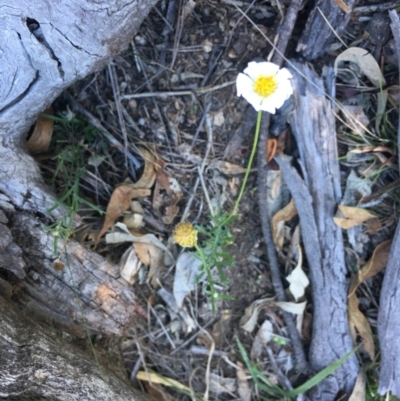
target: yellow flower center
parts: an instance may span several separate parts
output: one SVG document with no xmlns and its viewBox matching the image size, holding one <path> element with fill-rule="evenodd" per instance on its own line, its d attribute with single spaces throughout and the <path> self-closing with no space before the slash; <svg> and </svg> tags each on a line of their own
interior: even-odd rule
<svg viewBox="0 0 400 401">
<path fill-rule="evenodd" d="M 276 90 L 277 84 L 275 77 L 276 76 L 260 76 L 255 80 L 254 85 L 254 89 L 257 94 L 263 97 L 267 97 L 270 95 Z"/>
<path fill-rule="evenodd" d="M 197 231 L 190 222 L 185 222 L 183 223 L 179 223 L 175 228 L 173 235 L 174 242 L 183 247 L 192 248 L 197 244 Z"/>
</svg>

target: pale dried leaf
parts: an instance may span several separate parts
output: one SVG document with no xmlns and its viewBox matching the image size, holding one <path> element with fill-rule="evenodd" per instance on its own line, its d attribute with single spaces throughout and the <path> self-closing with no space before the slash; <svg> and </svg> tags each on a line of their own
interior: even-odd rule
<svg viewBox="0 0 400 401">
<path fill-rule="evenodd" d="M 245 173 L 246 169 L 240 166 L 226 161 L 218 160 L 213 160 L 208 164 L 208 168 L 211 169 L 216 169 L 220 171 L 222 173 L 228 175 L 234 175 L 241 174 Z"/>
<path fill-rule="evenodd" d="M 357 377 L 355 385 L 351 395 L 348 401 L 365 401 L 366 399 L 366 377 L 365 373 L 363 369 L 360 369 L 360 371 Z"/>
<path fill-rule="evenodd" d="M 222 109 L 214 114 L 213 115 L 213 125 L 217 127 L 220 127 L 224 124 L 225 120 L 224 114 Z"/>
<path fill-rule="evenodd" d="M 280 210 L 273 216 L 272 221 L 273 238 L 276 245 L 278 249 L 282 249 L 284 241 L 284 223 L 290 220 L 297 215 L 297 210 L 294 203 L 293 198 L 285 207 Z"/>
<path fill-rule="evenodd" d="M 343 105 L 342 113 L 349 127 L 355 134 L 360 135 L 364 134 L 369 124 L 369 120 L 364 111 L 362 105 Z"/>
<path fill-rule="evenodd" d="M 258 316 L 260 312 L 265 306 L 270 305 L 274 298 L 265 298 L 267 299 L 262 299 L 254 301 L 250 306 L 246 308 L 245 313 L 242 317 L 240 321 L 240 327 L 244 330 L 249 332 L 253 331 L 257 323 Z"/>
<path fill-rule="evenodd" d="M 178 307 L 182 307 L 184 299 L 188 294 L 196 288 L 197 284 L 196 279 L 200 274 L 201 271 L 200 268 L 202 264 L 201 260 L 191 253 L 187 252 L 182 252 L 179 256 L 176 263 L 176 268 L 174 280 L 173 291 L 174 296 Z"/>
<path fill-rule="evenodd" d="M 120 269 L 120 273 L 121 277 L 131 284 L 134 284 L 136 281 L 136 276 L 141 266 L 141 262 L 136 253 L 135 249 L 133 247 L 129 247 L 124 253 L 121 258 L 119 263 Z"/>
<path fill-rule="evenodd" d="M 192 390 L 188 387 L 173 379 L 164 377 L 158 374 L 151 372 L 142 371 L 138 371 L 136 377 L 138 380 L 145 381 L 152 383 L 159 384 L 169 387 L 174 387 L 178 389 L 182 390 L 190 394 L 192 393 Z"/>
<path fill-rule="evenodd" d="M 304 313 L 306 306 L 307 302 L 305 301 L 301 303 L 285 302 L 273 302 L 273 304 L 279 307 L 283 310 L 290 313 L 297 315 L 296 318 L 296 328 L 301 338 L 302 336 L 302 325 L 304 317 Z"/>
<path fill-rule="evenodd" d="M 126 242 L 144 243 L 151 244 L 159 248 L 164 251 L 164 263 L 168 266 L 174 263 L 174 259 L 171 253 L 168 249 L 155 235 L 151 234 L 147 234 L 139 237 L 131 234 L 127 228 L 123 223 L 116 223 L 116 227 L 122 230 L 123 232 L 110 233 L 106 235 L 106 244 Z"/>
<path fill-rule="evenodd" d="M 361 48 L 356 47 L 352 47 L 347 49 L 338 56 L 335 61 L 334 65 L 335 73 L 337 74 L 339 63 L 347 61 L 348 62 L 354 62 L 367 77 L 376 88 L 380 88 L 386 85 L 386 82 L 380 69 L 379 65 L 372 55 L 366 50 Z"/>
<path fill-rule="evenodd" d="M 272 323 L 268 320 L 265 320 L 259 329 L 254 339 L 252 346 L 250 355 L 251 355 L 252 360 L 258 360 L 261 356 L 265 346 L 273 339 L 274 335 Z"/>
<path fill-rule="evenodd" d="M 228 393 L 233 394 L 236 390 L 236 379 L 234 378 L 226 378 L 218 375 L 212 372 L 211 372 L 209 377 L 210 379 L 210 386 L 209 388 L 210 392 L 214 393 L 217 395 L 223 393 Z"/>
<path fill-rule="evenodd" d="M 148 280 L 153 288 L 158 288 L 160 285 L 160 276 L 164 267 L 164 253 L 165 251 L 154 245 L 149 243 L 144 243 L 134 242 L 133 246 L 139 258 L 143 264 L 149 266 Z"/>
<path fill-rule="evenodd" d="M 303 260 L 301 247 L 298 245 L 298 263 L 295 269 L 285 279 L 290 283 L 289 290 L 297 302 L 301 297 L 303 297 L 305 293 L 305 289 L 310 283 L 308 278 L 302 269 L 302 262 Z"/>
<path fill-rule="evenodd" d="M 131 201 L 134 198 L 145 197 L 150 195 L 150 189 L 141 189 L 133 188 L 132 184 L 123 184 L 114 189 L 107 207 L 106 216 L 104 221 L 103 226 L 96 240 L 96 247 L 98 242 L 105 232 L 113 225 L 117 218 L 130 207 Z"/>
<path fill-rule="evenodd" d="M 238 368 L 237 369 L 236 373 L 237 377 L 237 390 L 241 400 L 244 401 L 250 401 L 251 399 L 251 390 L 247 379 L 246 372 L 244 371 L 242 363 L 238 361 L 236 364 Z"/>
<path fill-rule="evenodd" d="M 171 313 L 179 316 L 182 321 L 185 325 L 185 333 L 187 334 L 193 331 L 197 326 L 196 322 L 190 317 L 186 311 L 178 307 L 178 306 L 173 295 L 163 288 L 160 288 L 157 293 L 163 300 L 167 305 L 171 315 Z"/>
<path fill-rule="evenodd" d="M 338 209 L 339 209 L 334 220 L 335 224 L 344 229 L 348 229 L 355 226 L 363 223 L 368 220 L 376 217 L 365 209 L 350 206 L 340 205 L 339 204 Z"/>
</svg>

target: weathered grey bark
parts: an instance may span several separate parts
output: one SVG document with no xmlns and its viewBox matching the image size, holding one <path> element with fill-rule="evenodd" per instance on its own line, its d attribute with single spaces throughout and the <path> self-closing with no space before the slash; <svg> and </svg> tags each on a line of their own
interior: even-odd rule
<svg viewBox="0 0 400 401">
<path fill-rule="evenodd" d="M 398 255 L 400 247 L 400 224 L 398 224 L 392 246 L 382 286 L 378 318 L 378 335 L 381 352 L 381 368 L 379 382 L 379 392 L 383 395 L 389 392 L 400 398 L 400 342 L 398 337 L 400 332 L 400 311 L 399 307 L 400 301 L 400 259 Z M 396 46 L 397 57 L 400 61 L 400 21 L 397 12 L 395 10 L 388 12 L 391 19 L 391 26 Z M 398 145 L 400 145 L 400 121 L 399 119 L 398 134 Z M 398 159 L 400 164 L 400 153 Z"/>
<path fill-rule="evenodd" d="M 45 211 L 54 205 L 54 198 L 42 181 L 36 162 L 27 153 L 25 147 L 25 137 L 28 130 L 37 117 L 60 93 L 74 82 L 103 67 L 113 55 L 124 50 L 156 0 L 78 0 L 74 2 L 62 0 L 56 2 L 40 0 L 34 2 L 25 0 L 14 2 L 0 0 L 0 188 L 1 231 L 0 236 L 0 271 L 8 270 L 11 274 L 8 279 L 11 289 L 18 294 L 17 300 L 44 317 L 81 334 L 83 329 L 82 320 L 90 331 L 121 335 L 135 316 L 134 294 L 129 284 L 118 278 L 118 270 L 94 253 L 84 249 L 78 243 L 70 242 L 66 247 L 68 259 L 62 259 L 65 269 L 58 271 L 53 268 L 53 237 L 43 230 L 43 225 L 50 222 Z M 65 213 L 61 207 L 52 212 L 51 217 L 57 219 Z M 59 250 L 64 245 L 59 240 Z"/>
<path fill-rule="evenodd" d="M 91 355 L 83 352 L 58 336 L 48 328 L 43 327 L 26 317 L 10 303 L 0 296 L 0 398 L 12 401 L 32 401 L 37 400 L 60 401 L 97 401 L 101 400 L 120 401 L 148 401 L 150 400 L 116 377 L 113 373 L 98 365 Z"/>
<path fill-rule="evenodd" d="M 338 6 L 334 0 L 317 0 L 315 5 L 307 20 L 305 29 L 303 31 L 296 50 L 307 60 L 312 60 L 322 55 L 326 52 L 328 45 L 332 42 L 336 35 L 340 36 L 347 26 L 351 16 L 351 12 L 346 13 Z M 356 4 L 356 0 L 349 0 L 344 2 L 348 6 L 351 11 Z"/>
<path fill-rule="evenodd" d="M 347 298 L 348 282 L 344 256 L 344 249 L 341 229 L 334 224 L 333 217 L 341 200 L 340 174 L 337 151 L 335 125 L 335 121 L 330 102 L 325 96 L 323 83 L 307 65 L 293 62 L 297 70 L 292 69 L 294 93 L 294 110 L 288 118 L 298 146 L 304 181 L 299 175 L 284 159 L 276 158 L 296 205 L 300 220 L 304 248 L 307 257 L 313 302 L 313 328 L 311 346 L 309 356 L 309 365 L 316 373 L 353 350 L 353 346 L 348 326 L 347 307 Z M 349 395 L 352 391 L 359 368 L 356 357 L 352 355 L 342 366 L 310 392 L 309 400 L 332 401 L 344 393 Z"/>
</svg>

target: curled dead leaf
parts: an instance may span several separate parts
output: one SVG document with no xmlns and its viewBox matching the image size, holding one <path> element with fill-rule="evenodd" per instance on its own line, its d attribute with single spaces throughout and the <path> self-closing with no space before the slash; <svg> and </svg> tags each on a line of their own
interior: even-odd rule
<svg viewBox="0 0 400 401">
<path fill-rule="evenodd" d="M 294 203 L 293 198 L 285 207 L 280 210 L 273 216 L 272 223 L 273 236 L 275 244 L 278 249 L 282 249 L 284 240 L 284 223 L 290 220 L 297 215 L 297 210 Z"/>
<path fill-rule="evenodd" d="M 378 63 L 370 53 L 366 50 L 361 48 L 355 47 L 351 47 L 342 52 L 336 59 L 334 65 L 336 75 L 338 70 L 340 62 L 350 62 L 355 63 L 376 88 L 380 88 L 386 85 L 386 82 L 384 78 Z"/>
<path fill-rule="evenodd" d="M 338 211 L 334 219 L 335 224 L 344 229 L 348 229 L 355 226 L 363 223 L 370 219 L 377 218 L 365 209 L 342 205 L 338 205 Z"/>
<path fill-rule="evenodd" d="M 156 179 L 155 167 L 156 161 L 156 156 L 146 148 L 140 146 L 136 149 L 138 149 L 140 153 L 144 160 L 144 168 L 143 173 L 140 178 L 136 183 L 132 184 L 133 188 L 149 189 L 153 186 Z"/>
<path fill-rule="evenodd" d="M 54 126 L 54 122 L 53 120 L 42 115 L 40 115 L 37 120 L 35 125 L 34 130 L 31 136 L 27 142 L 27 146 L 30 153 L 33 154 L 42 153 L 47 151 L 51 141 L 53 133 Z M 53 115 L 53 109 L 50 107 L 43 112 L 43 114 Z"/>
<path fill-rule="evenodd" d="M 354 276 L 350 284 L 348 300 L 349 316 L 349 324 L 351 327 L 354 334 L 355 329 L 359 334 L 365 350 L 373 361 L 375 357 L 375 346 L 372 331 L 369 323 L 367 319 L 359 309 L 359 302 L 355 292 L 357 288 L 361 283 L 375 275 L 385 268 L 389 257 L 392 241 L 390 240 L 379 244 L 375 249 L 372 256 L 364 266 L 359 270 L 358 274 Z"/>
<path fill-rule="evenodd" d="M 95 248 L 96 248 L 99 240 L 104 234 L 114 223 L 118 217 L 130 207 L 131 201 L 134 198 L 145 197 L 150 195 L 150 189 L 142 189 L 134 188 L 132 184 L 122 184 L 115 189 L 112 194 L 107 208 L 105 220 L 102 228 L 96 239 Z"/>
</svg>

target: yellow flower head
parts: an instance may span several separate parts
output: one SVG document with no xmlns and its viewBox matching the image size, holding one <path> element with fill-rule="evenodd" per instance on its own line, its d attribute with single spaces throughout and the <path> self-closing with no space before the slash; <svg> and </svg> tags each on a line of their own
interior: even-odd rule
<svg viewBox="0 0 400 401">
<path fill-rule="evenodd" d="M 194 247 L 197 243 L 197 231 L 190 222 L 184 222 L 179 224 L 175 227 L 173 235 L 174 242 L 181 246 L 186 248 L 190 248 Z"/>
<path fill-rule="evenodd" d="M 270 62 L 250 62 L 244 72 L 238 75 L 236 82 L 238 96 L 243 96 L 257 111 L 261 110 L 269 112 L 273 114 L 282 106 L 286 99 L 288 99 L 293 92 L 293 89 L 290 80 L 292 76 L 288 70 L 284 68 L 280 69 L 278 65 Z"/>
</svg>

